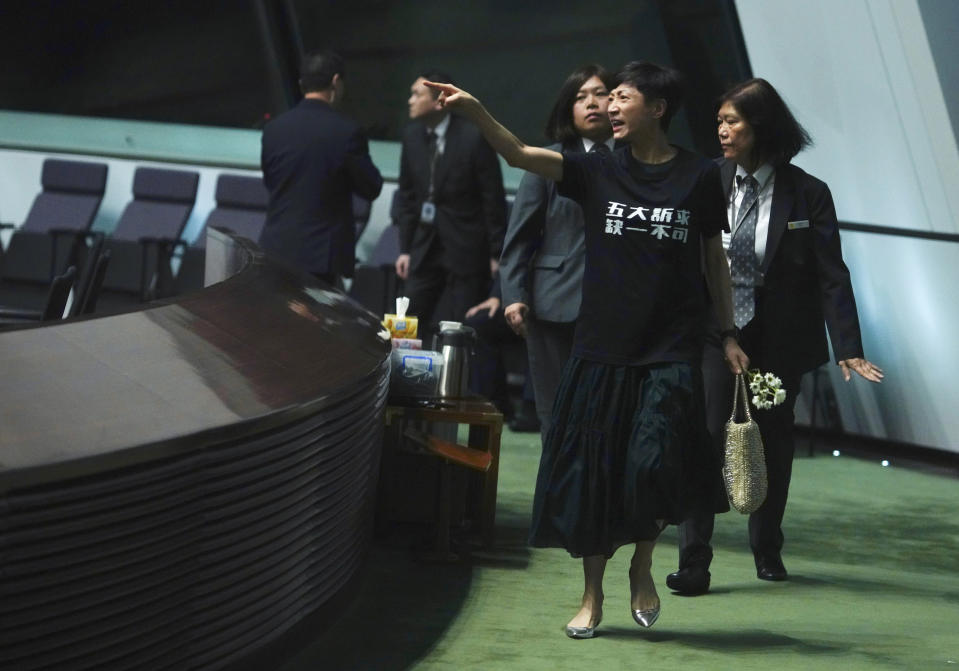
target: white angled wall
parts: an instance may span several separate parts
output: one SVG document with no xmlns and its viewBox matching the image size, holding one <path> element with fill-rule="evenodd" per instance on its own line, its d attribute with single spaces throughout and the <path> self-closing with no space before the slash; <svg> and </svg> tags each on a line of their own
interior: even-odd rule
<svg viewBox="0 0 959 671">
<path fill-rule="evenodd" d="M 737 0 L 737 7 L 753 72 L 774 84 L 815 139 L 816 146 L 800 155 L 796 163 L 829 183 L 835 195 L 840 218 L 850 221 L 906 228 L 959 233 L 959 154 L 917 3 L 910 0 Z"/>
<path fill-rule="evenodd" d="M 736 0 L 753 74 L 768 79 L 780 92 L 817 144 L 796 158 L 796 164 L 826 181 L 832 190 L 840 220 L 891 227 L 959 234 L 959 152 L 917 0 Z M 959 393 L 959 349 L 955 345 L 959 324 L 959 244 L 861 233 L 843 235 L 844 254 L 853 276 L 868 357 L 886 369 L 887 379 L 879 388 L 861 380 L 844 385 L 834 366 L 829 367 L 843 425 L 849 432 L 959 452 L 959 414 L 954 411 Z"/>
</svg>

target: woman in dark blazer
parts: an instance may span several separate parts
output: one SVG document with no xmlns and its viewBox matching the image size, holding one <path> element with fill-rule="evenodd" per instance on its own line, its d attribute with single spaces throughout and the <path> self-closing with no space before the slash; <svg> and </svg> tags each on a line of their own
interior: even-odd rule
<svg viewBox="0 0 959 671">
<path fill-rule="evenodd" d="M 780 377 L 787 392 L 786 402 L 775 408 L 753 412 L 764 442 L 769 481 L 768 494 L 765 503 L 749 517 L 749 538 L 760 580 L 784 580 L 788 577 L 781 556 L 784 538 L 781 528 L 788 493 L 794 449 L 793 437 L 794 405 L 802 375 L 828 361 L 827 326 L 838 364 L 848 382 L 853 371 L 869 381 L 880 382 L 883 372 L 864 358 L 859 323 L 849 272 L 842 257 L 836 214 L 829 186 L 789 162 L 812 141 L 773 87 L 764 79 L 752 79 L 735 86 L 720 97 L 717 123 L 723 158 L 719 160 L 731 232 L 723 235 L 731 270 L 735 314 L 741 346 L 751 359 L 753 367 Z M 709 588 L 713 515 L 690 518 L 679 527 L 680 571 L 667 576 L 667 586 L 684 594 L 700 594 Z M 709 432 L 718 450 L 732 404 L 733 378 L 724 364 L 718 329 L 714 326 L 705 348 L 703 366 Z"/>
<path fill-rule="evenodd" d="M 530 373 L 532 377 L 536 409 L 543 437 L 548 431 L 553 403 L 559 386 L 560 374 L 572 351 L 575 322 L 579 313 L 585 257 L 583 211 L 578 203 L 558 194 L 555 182 L 528 171 L 523 177 L 514 199 L 500 263 L 500 278 L 506 319 L 515 332 L 526 337 Z M 602 66 L 590 64 L 579 67 L 570 74 L 560 90 L 546 126 L 547 137 L 555 143 L 547 147 L 556 151 L 598 151 L 601 144 L 612 149 L 612 131 L 606 109 L 614 78 Z"/>
</svg>

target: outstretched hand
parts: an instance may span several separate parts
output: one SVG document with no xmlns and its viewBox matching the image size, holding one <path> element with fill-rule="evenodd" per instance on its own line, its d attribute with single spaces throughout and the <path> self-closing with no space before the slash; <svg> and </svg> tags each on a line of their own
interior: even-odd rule
<svg viewBox="0 0 959 671">
<path fill-rule="evenodd" d="M 451 84 L 423 81 L 424 85 L 430 88 L 440 92 L 438 100 L 440 107 L 452 109 L 468 113 L 472 110 L 481 108 L 479 101 L 469 93 Z"/>
<path fill-rule="evenodd" d="M 554 181 L 562 180 L 563 173 L 563 154 L 545 148 L 528 146 L 495 119 L 475 97 L 452 84 L 423 81 L 424 85 L 432 91 L 439 92 L 436 105 L 441 109 L 452 111 L 475 123 L 492 149 L 510 165 L 542 176 Z"/>
<path fill-rule="evenodd" d="M 844 379 L 847 383 L 851 378 L 851 374 L 850 369 L 865 379 L 877 383 L 881 382 L 884 374 L 881 368 L 863 358 L 851 358 L 845 360 L 839 361 L 838 365 L 840 366 Z"/>
</svg>

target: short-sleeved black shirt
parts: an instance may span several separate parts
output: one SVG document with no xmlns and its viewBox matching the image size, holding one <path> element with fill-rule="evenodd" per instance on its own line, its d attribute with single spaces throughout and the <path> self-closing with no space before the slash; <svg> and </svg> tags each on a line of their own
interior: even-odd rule
<svg viewBox="0 0 959 671">
<path fill-rule="evenodd" d="M 585 215 L 586 259 L 581 310 L 576 327 L 573 354 L 582 358 L 612 364 L 641 365 L 680 361 L 694 363 L 701 358 L 705 301 L 705 285 L 702 266 L 702 241 L 727 229 L 726 208 L 717 164 L 682 148 L 671 161 L 657 166 L 636 162 L 627 146 L 609 154 L 564 153 L 563 178 L 558 184 L 558 192 L 580 203 Z"/>
</svg>

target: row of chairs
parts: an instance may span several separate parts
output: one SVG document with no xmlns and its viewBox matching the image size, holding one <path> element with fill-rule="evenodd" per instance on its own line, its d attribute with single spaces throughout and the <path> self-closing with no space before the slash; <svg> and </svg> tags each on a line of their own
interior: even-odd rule
<svg viewBox="0 0 959 671">
<path fill-rule="evenodd" d="M 134 173 L 132 199 L 124 208 L 113 231 L 101 240 L 108 259 L 100 297 L 110 311 L 147 300 L 203 287 L 206 226 L 220 226 L 257 241 L 265 221 L 267 193 L 259 177 L 220 174 L 216 184 L 216 204 L 193 245 L 181 238 L 196 198 L 199 174 L 192 171 L 139 167 Z M 84 245 L 91 247 L 90 229 L 105 193 L 107 164 L 47 158 L 42 167 L 42 190 L 36 197 L 23 224 L 15 230 L 0 260 L 0 304 L 26 310 L 41 303 L 54 277 L 63 275 Z M 180 257 L 179 272 L 174 273 L 170 262 L 174 255 Z"/>
</svg>

